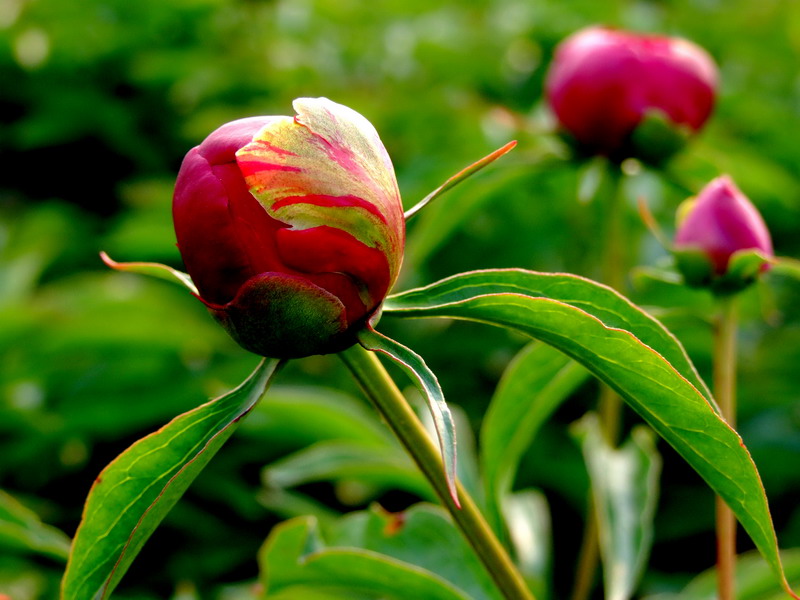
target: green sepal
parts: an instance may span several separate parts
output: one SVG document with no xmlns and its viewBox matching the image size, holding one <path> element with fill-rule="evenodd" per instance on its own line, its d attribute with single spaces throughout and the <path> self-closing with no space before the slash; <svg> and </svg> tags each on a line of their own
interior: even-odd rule
<svg viewBox="0 0 800 600">
<path fill-rule="evenodd" d="M 345 307 L 336 296 L 302 277 L 280 273 L 267 272 L 253 277 L 242 285 L 233 301 L 223 306 L 208 305 L 212 314 L 238 344 L 247 350 L 256 354 L 273 358 L 298 358 L 319 354 L 335 353 L 352 345 L 357 341 L 347 328 Z"/>
<path fill-rule="evenodd" d="M 765 265 L 771 263 L 773 259 L 754 249 L 739 250 L 732 254 L 725 274 L 715 279 L 712 283 L 712 291 L 717 295 L 721 296 L 735 294 L 745 289 L 755 282 L 764 270 Z"/>
<path fill-rule="evenodd" d="M 711 287 L 714 276 L 714 268 L 713 264 L 704 251 L 698 248 L 687 247 L 685 248 L 672 248 L 671 251 L 673 255 L 678 272 L 683 276 L 684 283 L 690 287 L 703 288 L 707 288 Z"/>
<path fill-rule="evenodd" d="M 113 260 L 104 252 L 100 252 L 100 258 L 107 266 L 115 270 L 126 272 L 131 272 L 150 276 L 172 282 L 181 284 L 193 294 L 198 295 L 199 293 L 191 278 L 188 274 L 163 264 L 148 262 L 130 262 L 120 263 Z"/>
<path fill-rule="evenodd" d="M 662 164 L 685 146 L 692 132 L 689 127 L 672 122 L 662 110 L 652 108 L 647 110 L 639 124 L 634 130 L 630 137 L 631 154 L 637 158 L 654 165 Z"/>
<path fill-rule="evenodd" d="M 717 296 L 726 296 L 738 293 L 755 283 L 767 264 L 775 263 L 773 259 L 754 249 L 741 250 L 731 254 L 726 271 L 723 275 L 716 274 L 712 262 L 702 250 L 697 248 L 686 247 L 672 250 L 677 269 L 683 277 L 684 283 L 690 287 L 708 289 Z"/>
</svg>

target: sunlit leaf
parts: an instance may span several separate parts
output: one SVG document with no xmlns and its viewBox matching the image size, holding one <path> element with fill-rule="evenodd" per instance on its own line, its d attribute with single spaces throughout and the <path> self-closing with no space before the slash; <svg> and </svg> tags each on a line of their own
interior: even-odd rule
<svg viewBox="0 0 800 600">
<path fill-rule="evenodd" d="M 148 538 L 195 478 L 234 431 L 237 423 L 248 413 L 263 394 L 278 366 L 278 361 L 264 360 L 247 380 L 233 391 L 179 416 L 156 432 L 136 442 L 103 470 L 96 480 L 85 503 L 83 519 L 76 534 L 62 585 L 62 598 L 66 600 L 105 599 L 118 583 Z"/>
<path fill-rule="evenodd" d="M 512 141 L 458 172 L 447 180 L 412 208 L 406 211 L 404 215 L 407 221 L 416 214 L 432 201 L 499 158 L 513 149 L 518 142 Z"/>
<path fill-rule="evenodd" d="M 573 358 L 610 386 L 664 438 L 668 441 L 728 504 L 787 589 L 778 553 L 777 542 L 762 483 L 751 457 L 738 434 L 720 417 L 706 389 L 679 343 L 663 326 L 609 288 L 577 276 L 556 274 L 543 274 L 520 270 L 487 270 L 454 276 L 432 285 L 391 297 L 385 307 L 385 314 L 407 317 L 446 317 L 472 320 L 514 329 L 546 342 Z"/>
<path fill-rule="evenodd" d="M 115 270 L 135 273 L 147 275 L 175 283 L 181 284 L 196 296 L 199 292 L 188 274 L 163 264 L 148 262 L 127 262 L 121 263 L 113 260 L 105 252 L 101 252 L 100 257 L 107 266 Z"/>
</svg>

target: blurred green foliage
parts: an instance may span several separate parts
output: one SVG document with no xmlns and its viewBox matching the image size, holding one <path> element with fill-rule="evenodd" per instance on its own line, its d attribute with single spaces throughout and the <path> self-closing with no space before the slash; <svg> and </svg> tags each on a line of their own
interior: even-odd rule
<svg viewBox="0 0 800 600">
<path fill-rule="evenodd" d="M 224 121 L 255 114 L 290 114 L 293 97 L 326 96 L 360 111 L 377 127 L 393 159 L 407 208 L 460 168 L 512 138 L 520 142 L 514 153 L 444 197 L 409 224 L 407 257 L 399 289 L 474 268 L 515 266 L 548 271 L 569 271 L 595 277 L 600 202 L 579 202 L 579 190 L 591 167 L 567 159 L 542 100 L 542 83 L 555 43 L 576 29 L 597 22 L 688 37 L 708 49 L 720 65 L 722 83 L 717 111 L 706 130 L 661 173 L 643 167 L 627 178 L 633 267 L 658 264 L 666 255 L 635 215 L 635 202 L 642 197 L 668 232 L 678 203 L 720 172 L 729 172 L 763 213 L 780 255 L 800 257 L 800 84 L 800 4 L 793 1 L 506 0 L 459 2 L 320 0 L 81 0 L 2 0 L 0 9 L 0 487 L 48 524 L 73 534 L 89 487 L 104 465 L 137 438 L 244 379 L 258 359 L 237 348 L 190 295 L 163 282 L 107 271 L 96 255 L 102 249 L 118 260 L 154 260 L 181 267 L 170 219 L 171 187 L 183 154 Z M 322 524 L 375 498 L 390 510 L 404 509 L 418 497 L 419 485 L 397 493 L 351 474 L 301 485 L 297 491 L 271 488 L 261 479 L 261 469 L 314 443 L 346 438 L 326 431 L 326 412 L 310 401 L 278 423 L 265 405 L 215 459 L 148 544 L 115 596 L 130 599 L 164 598 L 195 587 L 203 598 L 235 597 L 226 585 L 256 579 L 255 553 L 276 521 L 297 514 L 315 514 Z M 740 430 L 764 477 L 782 547 L 800 546 L 800 412 L 798 283 L 769 275 L 763 285 L 746 293 L 740 364 Z M 514 335 L 465 323 L 385 321 L 381 329 L 415 348 L 438 375 L 450 401 L 461 406 L 476 429 L 498 378 L 524 340 Z M 588 383 L 546 423 L 525 457 L 517 486 L 542 488 L 552 504 L 556 598 L 569 590 L 586 494 L 586 469 L 567 427 L 594 402 L 594 387 Z M 653 554 L 642 589 L 646 592 L 671 591 L 714 562 L 712 495 L 689 468 L 662 444 L 665 461 Z M 703 375 L 708 375 L 711 304 L 706 295 L 640 276 L 630 278 L 629 294 L 664 320 L 686 346 Z M 0 547 L 0 590 L 19 600 L 55 598 L 63 563 L 58 555 L 18 545 Z M 307 398 L 357 392 L 335 357 L 314 357 L 289 364 L 273 389 L 283 399 L 299 385 L 316 387 Z M 368 406 L 347 397 L 355 421 Z"/>
</svg>

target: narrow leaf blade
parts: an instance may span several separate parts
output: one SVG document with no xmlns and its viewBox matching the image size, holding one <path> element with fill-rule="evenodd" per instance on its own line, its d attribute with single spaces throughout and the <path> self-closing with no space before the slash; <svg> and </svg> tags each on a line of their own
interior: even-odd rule
<svg viewBox="0 0 800 600">
<path fill-rule="evenodd" d="M 396 362 L 412 379 L 427 402 L 432 417 L 439 441 L 448 488 L 455 504 L 460 508 L 456 487 L 456 435 L 453 417 L 445 401 L 443 393 L 436 377 L 420 356 L 401 344 L 369 328 L 364 328 L 358 335 L 359 343 L 366 349 L 384 354 Z"/>
<path fill-rule="evenodd" d="M 62 584 L 62 598 L 72 600 L 105 599 L 118 583 L 145 542 L 194 479 L 233 432 L 237 423 L 250 411 L 265 391 L 280 362 L 272 360 L 263 360 L 247 380 L 233 391 L 179 416 L 159 430 L 136 442 L 106 467 L 96 480 L 85 503 L 83 519 L 76 534 Z"/>
<path fill-rule="evenodd" d="M 122 263 L 112 260 L 107 253 L 101 252 L 100 257 L 107 266 L 118 271 L 124 271 L 142 274 L 172 282 L 181 284 L 194 294 L 200 295 L 190 276 L 186 273 L 177 270 L 164 264 L 149 262 L 128 262 Z"/>
<path fill-rule="evenodd" d="M 404 213 L 405 219 L 408 220 L 420 211 L 432 201 L 460 183 L 510 151 L 517 145 L 517 141 L 512 141 L 458 172 L 447 180 L 413 207 Z"/>
</svg>

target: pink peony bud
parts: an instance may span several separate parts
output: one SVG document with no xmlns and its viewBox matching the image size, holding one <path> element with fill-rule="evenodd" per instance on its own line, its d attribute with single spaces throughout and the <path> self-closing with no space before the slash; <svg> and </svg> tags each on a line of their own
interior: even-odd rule
<svg viewBox="0 0 800 600">
<path fill-rule="evenodd" d="M 636 148 L 632 148 L 631 136 L 646 117 L 662 117 L 673 130 L 699 131 L 712 111 L 717 83 L 717 69 L 708 52 L 684 39 L 646 35 L 593 26 L 577 32 L 564 40 L 558 47 L 545 84 L 547 100 L 562 126 L 585 152 L 624 158 L 630 155 L 638 155 Z"/>
<path fill-rule="evenodd" d="M 773 257 L 773 249 L 770 234 L 759 212 L 728 176 L 721 176 L 708 183 L 689 207 L 678 228 L 675 239 L 675 250 L 699 250 L 711 261 L 715 275 L 724 275 L 727 271 L 731 256 L 738 251 L 747 250 L 756 250 L 768 257 Z"/>
<path fill-rule="evenodd" d="M 296 117 L 271 116 L 242 119 L 223 125 L 187 154 L 180 169 L 174 194 L 173 215 L 179 251 L 204 303 L 238 343 L 254 353 L 275 358 L 291 358 L 339 351 L 355 343 L 354 332 L 377 312 L 398 275 L 402 259 L 405 233 L 403 210 L 391 161 L 374 128 L 363 116 L 328 99 L 295 99 Z"/>
</svg>

